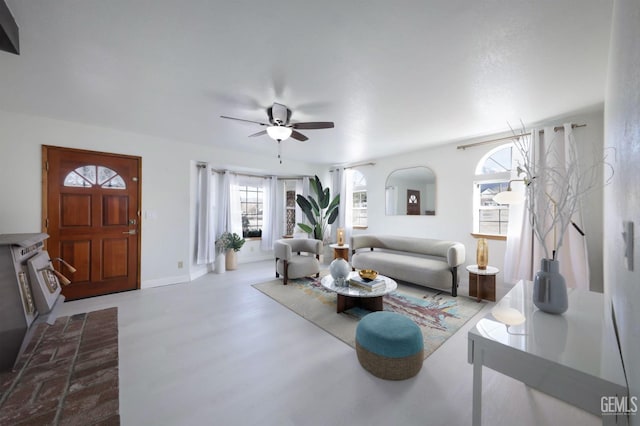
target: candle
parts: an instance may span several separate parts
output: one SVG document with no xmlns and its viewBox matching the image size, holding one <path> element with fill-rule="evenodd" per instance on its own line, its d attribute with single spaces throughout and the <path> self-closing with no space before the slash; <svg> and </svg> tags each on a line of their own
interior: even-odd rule
<svg viewBox="0 0 640 426">
<path fill-rule="evenodd" d="M 343 246 L 344 244 L 344 229 L 342 228 L 338 228 L 337 231 L 337 242 L 339 246 Z"/>
</svg>

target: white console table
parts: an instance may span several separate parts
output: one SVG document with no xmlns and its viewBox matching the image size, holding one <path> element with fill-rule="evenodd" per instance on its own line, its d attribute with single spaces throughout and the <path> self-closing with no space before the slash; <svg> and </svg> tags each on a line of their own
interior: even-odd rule
<svg viewBox="0 0 640 426">
<path fill-rule="evenodd" d="M 468 332 L 468 362 L 473 364 L 473 425 L 481 425 L 482 367 L 487 367 L 516 379 L 529 386 L 596 415 L 602 416 L 603 424 L 628 424 L 628 416 L 620 414 L 603 414 L 601 408 L 601 397 L 608 396 L 626 397 L 627 391 L 622 365 L 613 330 L 605 329 L 603 294 L 569 288 L 569 309 L 562 315 L 551 315 L 538 310 L 532 302 L 532 282 L 521 281 L 483 318 Z"/>
</svg>

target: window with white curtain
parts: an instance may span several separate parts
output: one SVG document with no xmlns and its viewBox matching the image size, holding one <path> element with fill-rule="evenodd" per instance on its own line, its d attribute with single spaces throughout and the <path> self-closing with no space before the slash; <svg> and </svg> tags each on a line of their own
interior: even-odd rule
<svg viewBox="0 0 640 426">
<path fill-rule="evenodd" d="M 496 203 L 492 198 L 499 192 L 506 191 L 512 175 L 512 171 L 516 166 L 516 152 L 512 143 L 508 143 L 497 147 L 489 151 L 477 164 L 473 192 L 473 233 L 485 236 L 494 236 L 505 237 L 507 233 L 509 212 L 509 206 Z"/>
<path fill-rule="evenodd" d="M 366 179 L 362 173 L 356 170 L 353 170 L 352 183 L 352 201 L 351 205 L 352 209 L 352 227 L 367 228 L 367 184 Z"/>
</svg>

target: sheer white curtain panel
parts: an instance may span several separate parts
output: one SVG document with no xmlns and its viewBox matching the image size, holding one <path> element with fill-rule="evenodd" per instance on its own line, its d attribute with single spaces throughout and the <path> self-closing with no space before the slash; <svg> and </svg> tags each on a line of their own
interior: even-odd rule
<svg viewBox="0 0 640 426">
<path fill-rule="evenodd" d="M 221 234 L 225 232 L 235 232 L 242 236 L 242 225 L 241 210 L 239 188 L 237 181 L 237 176 L 231 172 L 225 171 L 222 177 L 222 181 L 220 193 L 220 213 L 218 217 L 218 232 Z"/>
<path fill-rule="evenodd" d="M 213 262 L 215 257 L 215 225 L 213 208 L 215 191 L 214 190 L 212 175 L 209 165 L 197 165 L 197 188 L 196 211 L 197 216 L 196 225 L 196 264 L 208 264 Z"/>
<path fill-rule="evenodd" d="M 340 195 L 339 211 L 336 229 L 339 227 L 343 228 L 345 233 L 345 242 L 349 244 L 353 229 L 353 213 L 352 209 L 353 201 L 353 170 L 351 169 L 339 168 L 334 173 L 334 180 L 337 190 L 333 195 L 334 197 L 338 192 Z"/>
<path fill-rule="evenodd" d="M 278 231 L 277 196 L 278 180 L 276 176 L 271 176 L 264 179 L 263 194 L 263 222 L 261 242 L 260 246 L 262 250 L 272 250 L 273 246 L 273 242 L 277 239 Z"/>
<path fill-rule="evenodd" d="M 540 267 L 540 260 L 546 256 L 540 241 L 536 238 L 529 217 L 526 200 L 523 204 L 511 204 L 509 208 L 509 220 L 504 269 L 504 281 L 514 283 L 521 279 L 531 280 Z M 534 169 L 541 167 L 557 169 L 560 173 L 565 173 L 568 167 L 578 167 L 577 160 L 573 154 L 576 149 L 572 126 L 570 123 L 565 123 L 563 135 L 555 132 L 553 127 L 546 127 L 542 133 L 537 129 L 532 129 L 528 142 L 530 159 Z M 563 242 L 557 254 L 561 273 L 564 277 L 568 286 L 589 290 L 589 269 L 586 239 L 573 226 L 569 226 L 563 236 Z M 578 207 L 571 220 L 581 228 L 582 222 L 582 206 L 578 203 Z M 512 190 L 524 192 L 524 184 L 520 182 L 512 182 Z M 538 197 L 553 196 L 554 188 L 550 188 L 547 192 L 539 192 Z M 547 247 L 553 247 L 553 235 L 548 235 Z M 548 199 L 536 200 L 535 205 L 547 204 Z M 523 176 L 512 176 L 512 179 L 521 179 Z M 544 216 L 539 215 L 537 220 L 544 220 Z"/>
</svg>

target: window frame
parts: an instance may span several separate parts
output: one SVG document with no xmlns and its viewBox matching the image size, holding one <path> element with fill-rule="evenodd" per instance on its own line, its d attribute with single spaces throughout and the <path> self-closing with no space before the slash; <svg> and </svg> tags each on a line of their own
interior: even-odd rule
<svg viewBox="0 0 640 426">
<path fill-rule="evenodd" d="M 507 218 L 506 225 L 508 229 L 508 222 L 509 206 L 497 204 L 496 206 L 482 206 L 482 196 L 480 192 L 481 185 L 488 184 L 505 184 L 505 190 L 512 178 L 512 171 L 517 165 L 517 156 L 514 154 L 516 150 L 514 144 L 511 142 L 493 148 L 483 155 L 481 159 L 477 162 L 473 184 L 472 207 L 473 223 L 471 235 L 477 238 L 484 238 L 498 240 L 506 240 L 507 236 L 507 230 L 503 233 L 489 233 L 480 231 L 480 210 L 498 210 L 498 223 L 501 223 L 500 219 L 503 215 L 502 211 L 506 211 Z M 489 173 L 482 173 L 485 163 L 490 160 L 493 155 L 506 148 L 511 148 L 511 168 L 503 172 Z"/>
<path fill-rule="evenodd" d="M 238 192 L 239 196 L 242 228 L 242 237 L 246 239 L 261 239 L 263 223 L 264 193 L 264 189 L 262 186 L 252 183 L 240 183 L 238 186 Z M 249 236 L 249 232 L 254 228 L 250 226 L 245 227 L 245 216 L 251 216 L 256 218 L 258 235 Z M 246 208 L 248 204 L 256 205 L 256 213 L 248 214 Z M 255 201 L 249 201 L 249 194 L 255 194 Z M 245 196 L 245 201 L 243 201 L 243 193 Z M 248 217 L 247 220 L 250 224 L 250 220 Z"/>
<path fill-rule="evenodd" d="M 368 229 L 368 199 L 367 180 L 363 173 L 357 170 L 353 170 L 352 181 L 350 206 L 351 212 L 351 225 L 353 229 Z M 355 207 L 356 198 L 356 194 L 360 195 L 364 194 L 365 199 L 364 203 L 364 207 Z M 357 218 L 355 213 L 356 211 L 360 212 L 364 212 L 364 216 L 359 214 Z M 363 225 L 360 220 L 356 225 L 356 220 L 361 219 L 364 217 L 364 223 Z M 356 173 L 360 175 L 356 180 Z"/>
</svg>

